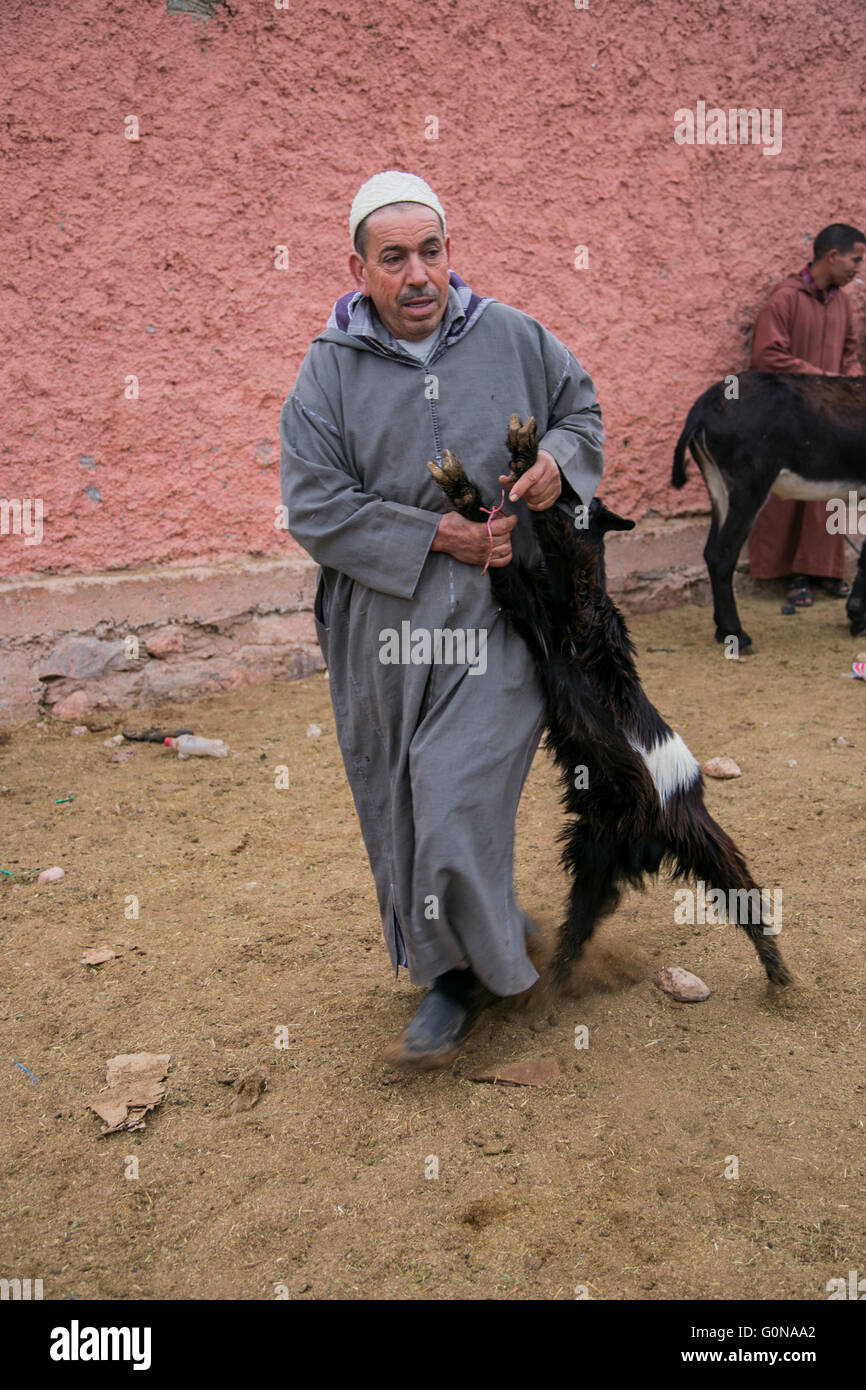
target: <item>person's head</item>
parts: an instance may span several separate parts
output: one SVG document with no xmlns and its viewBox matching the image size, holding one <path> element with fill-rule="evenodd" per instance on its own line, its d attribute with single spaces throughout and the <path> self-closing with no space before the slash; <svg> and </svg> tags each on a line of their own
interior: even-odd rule
<svg viewBox="0 0 866 1390">
<path fill-rule="evenodd" d="M 854 278 L 866 254 L 866 234 L 847 224 L 831 224 L 823 229 L 814 239 L 812 269 L 813 277 L 817 268 L 828 286 L 842 286 Z"/>
<path fill-rule="evenodd" d="M 433 190 L 419 177 L 394 170 L 375 176 L 362 186 L 355 198 L 350 216 L 350 232 L 354 247 L 348 263 L 358 288 L 372 301 L 383 323 L 395 337 L 412 341 L 425 338 L 437 328 L 448 306 L 450 241 L 446 233 L 445 214 Z"/>
</svg>

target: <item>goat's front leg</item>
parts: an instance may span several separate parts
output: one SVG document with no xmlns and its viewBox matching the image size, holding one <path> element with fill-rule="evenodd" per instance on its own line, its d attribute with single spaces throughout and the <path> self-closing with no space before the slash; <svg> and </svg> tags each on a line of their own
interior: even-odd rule
<svg viewBox="0 0 866 1390">
<path fill-rule="evenodd" d="M 513 561 L 508 566 L 494 569 L 490 574 L 492 592 L 501 610 L 507 614 L 533 654 L 543 686 L 547 684 L 548 666 L 555 645 L 550 630 L 544 586 L 540 577 L 524 564 Z M 480 492 L 476 484 L 469 479 L 455 455 L 446 449 L 442 466 L 428 461 L 428 469 L 457 512 L 471 522 L 485 522 L 489 514 L 482 510 Z"/>
<path fill-rule="evenodd" d="M 477 485 L 469 479 L 456 456 L 446 449 L 441 466 L 429 460 L 427 466 L 434 480 L 444 492 L 455 511 L 472 522 L 485 522 L 485 515 L 481 507 L 481 495 Z"/>
<path fill-rule="evenodd" d="M 519 478 L 537 462 L 538 451 L 536 419 L 532 416 L 522 425 L 517 413 L 512 413 L 506 444 L 511 455 L 511 470 L 515 478 Z"/>
</svg>

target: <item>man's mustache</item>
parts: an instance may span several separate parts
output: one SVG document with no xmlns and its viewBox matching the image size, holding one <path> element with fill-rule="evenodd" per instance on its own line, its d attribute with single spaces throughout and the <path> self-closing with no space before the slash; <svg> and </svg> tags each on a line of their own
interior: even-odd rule
<svg viewBox="0 0 866 1390">
<path fill-rule="evenodd" d="M 419 299 L 435 299 L 438 297 L 435 288 L 431 285 L 405 293 L 398 297 L 398 304 L 404 305 Z"/>
</svg>

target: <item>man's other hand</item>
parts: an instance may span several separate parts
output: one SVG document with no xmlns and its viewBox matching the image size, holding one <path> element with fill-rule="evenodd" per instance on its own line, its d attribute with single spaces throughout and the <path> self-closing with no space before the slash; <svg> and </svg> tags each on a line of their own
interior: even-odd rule
<svg viewBox="0 0 866 1390">
<path fill-rule="evenodd" d="M 489 535 L 487 524 L 471 522 L 453 510 L 443 516 L 430 550 L 447 553 L 461 562 L 482 567 L 489 563 L 492 568 L 506 567 L 512 560 L 511 533 L 517 522 L 516 515 L 496 516 L 492 521 Z M 491 554 L 491 538 L 493 545 Z"/>
<path fill-rule="evenodd" d="M 560 496 L 562 488 L 562 477 L 558 466 L 552 455 L 544 450 L 539 450 L 536 463 L 515 483 L 513 474 L 500 475 L 499 481 L 503 486 L 514 485 L 508 495 L 510 501 L 515 501 L 523 497 L 532 511 L 544 511 L 551 507 Z"/>
</svg>

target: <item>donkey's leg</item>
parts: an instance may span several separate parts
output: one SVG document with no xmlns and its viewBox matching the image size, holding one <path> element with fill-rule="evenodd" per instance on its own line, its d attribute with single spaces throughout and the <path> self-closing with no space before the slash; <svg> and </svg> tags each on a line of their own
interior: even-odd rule
<svg viewBox="0 0 866 1390">
<path fill-rule="evenodd" d="M 734 488 L 730 495 L 728 510 L 724 521 L 713 521 L 704 551 L 704 555 L 710 578 L 714 603 L 715 636 L 717 641 L 723 642 L 732 637 L 736 638 L 740 650 L 750 647 L 752 640 L 742 627 L 733 592 L 733 574 L 740 553 L 766 497 L 756 498 L 750 490 Z"/>
<path fill-rule="evenodd" d="M 701 430 L 692 439 L 690 449 L 699 466 L 712 503 L 712 521 L 704 552 L 713 594 L 716 640 L 722 642 L 734 636 L 740 648 L 748 648 L 752 641 L 742 628 L 733 594 L 733 573 L 741 550 L 768 495 L 779 467 L 770 459 L 763 457 L 760 445 L 748 452 L 738 446 L 723 443 L 715 445 L 715 455 L 707 439 L 705 430 Z"/>
<path fill-rule="evenodd" d="M 866 543 L 861 545 L 857 571 L 846 606 L 846 612 L 850 625 L 851 635 L 856 636 L 866 631 Z"/>
<path fill-rule="evenodd" d="M 734 909 L 734 920 L 750 937 L 770 982 L 784 986 L 794 982 L 774 938 L 774 928 L 765 920 L 761 893 L 750 874 L 741 853 L 733 841 L 711 816 L 701 801 L 691 800 L 694 792 L 685 796 L 680 808 L 672 807 L 668 813 L 676 826 L 668 841 L 668 850 L 682 876 L 703 880 L 709 889 L 721 889 L 726 896 L 726 905 Z"/>
</svg>

